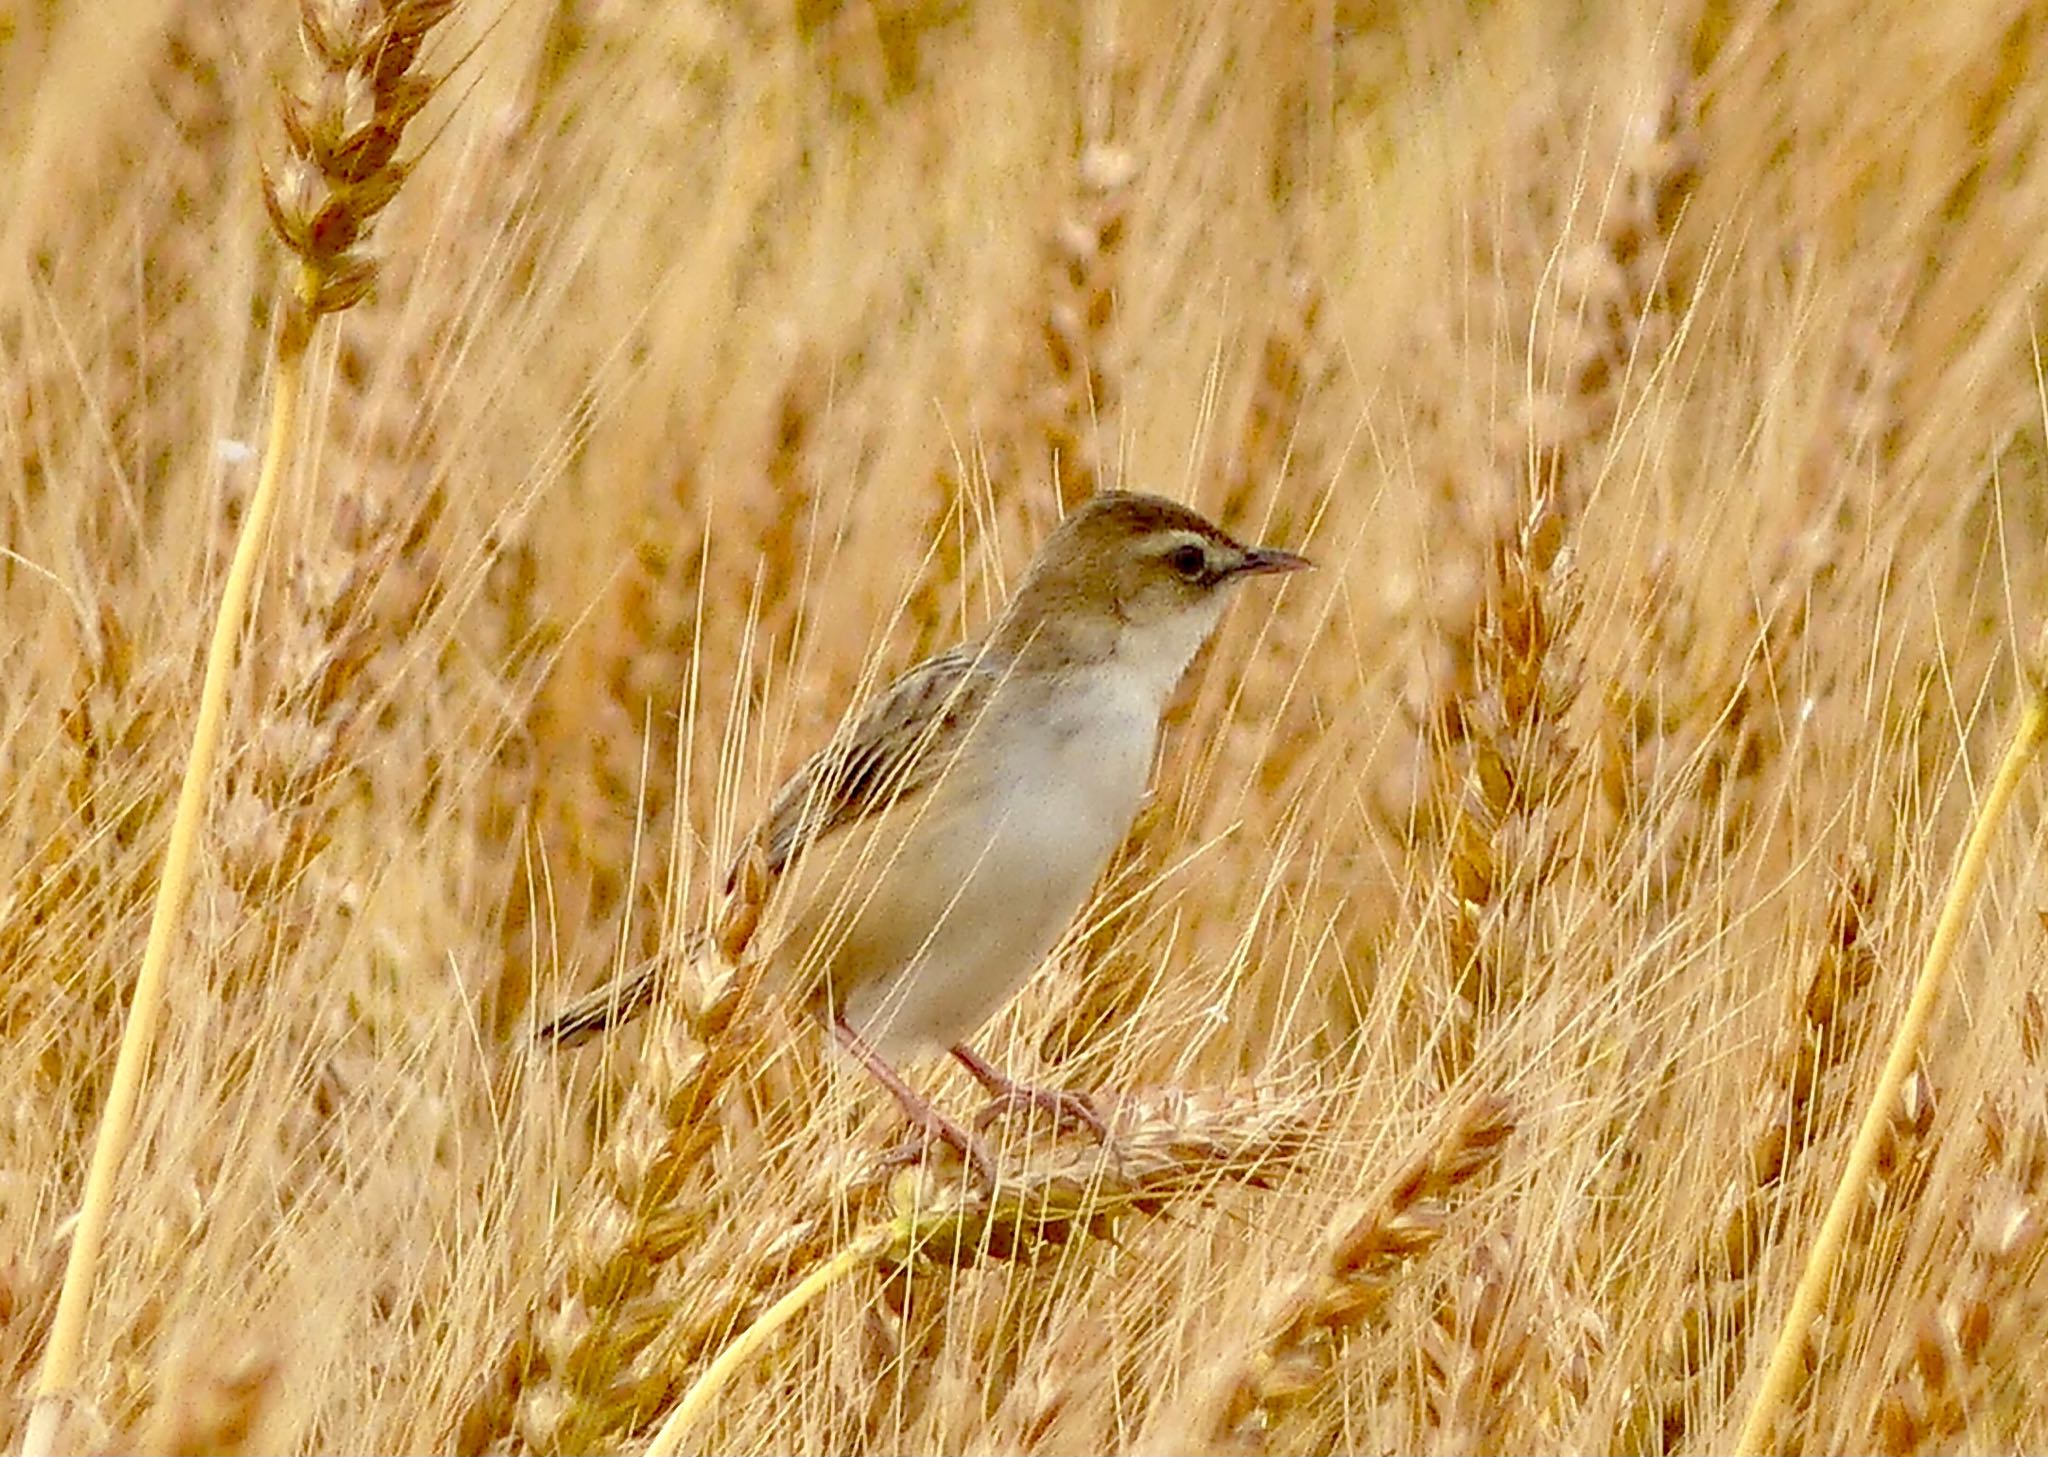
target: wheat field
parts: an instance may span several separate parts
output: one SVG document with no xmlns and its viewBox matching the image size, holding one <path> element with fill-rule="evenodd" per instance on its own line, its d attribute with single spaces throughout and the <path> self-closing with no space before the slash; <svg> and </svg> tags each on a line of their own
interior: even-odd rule
<svg viewBox="0 0 2048 1457">
<path fill-rule="evenodd" d="M 282 392 L 297 400 L 162 987 L 162 1007 L 57 1423 L 60 1450 L 583 1452 L 670 1444 L 741 1452 L 1727 1451 L 1753 1402 L 2019 704 L 2048 588 L 2048 416 L 2032 307 L 2048 270 L 2048 15 L 2021 0 L 1673 0 L 1664 6 L 1156 0 L 468 0 L 377 82 L 412 122 L 344 255 L 322 242 L 280 113 L 325 60 L 284 0 L 0 1 L 0 1443 L 22 1445 L 200 710 L 202 664 Z M 994 1196 L 945 1167 L 888 1167 L 900 1116 L 815 1030 L 699 947 L 717 873 L 778 782 L 878 681 L 984 625 L 1062 506 L 1111 485 L 1170 493 L 1321 568 L 1238 604 L 1177 698 L 1148 806 L 1079 925 L 981 1045 L 1020 1076 L 1096 1093 L 1112 1146 L 1021 1119 L 1003 1122 Z M 2039 789 L 2028 779 L 2002 827 L 1933 1020 L 1883 1128 L 1769 1442 L 1784 1451 L 2048 1449 L 2048 1028 Z M 540 1046 L 535 1017 L 651 956 L 670 986 L 658 1015 L 590 1052 Z M 330 38 L 426 0 L 308 0 Z M 912 1077 L 965 1117 L 976 1090 L 934 1062 Z"/>
</svg>

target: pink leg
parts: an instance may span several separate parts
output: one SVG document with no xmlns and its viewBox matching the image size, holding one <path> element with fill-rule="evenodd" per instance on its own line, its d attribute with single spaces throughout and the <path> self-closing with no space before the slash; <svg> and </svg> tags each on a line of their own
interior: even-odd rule
<svg viewBox="0 0 2048 1457">
<path fill-rule="evenodd" d="M 876 1050 L 850 1026 L 842 1014 L 835 1014 L 832 1025 L 836 1037 L 851 1055 L 894 1096 L 908 1120 L 924 1138 L 940 1140 L 955 1149 L 991 1190 L 997 1183 L 995 1162 L 983 1142 L 975 1135 L 956 1125 L 910 1086 Z"/>
<path fill-rule="evenodd" d="M 1100 1142 L 1107 1144 L 1109 1137 L 1107 1126 L 1087 1094 L 1069 1090 L 1037 1088 L 1020 1083 L 1006 1075 L 964 1043 L 952 1046 L 951 1053 L 992 1096 L 992 1101 L 976 1119 L 977 1130 L 983 1128 L 1006 1112 L 1018 1107 L 1034 1107 L 1046 1110 L 1058 1117 L 1070 1118 L 1088 1128 Z"/>
</svg>

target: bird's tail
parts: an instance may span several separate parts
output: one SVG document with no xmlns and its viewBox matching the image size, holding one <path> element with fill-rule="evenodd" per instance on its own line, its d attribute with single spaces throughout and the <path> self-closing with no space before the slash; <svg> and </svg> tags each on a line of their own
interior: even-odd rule
<svg viewBox="0 0 2048 1457">
<path fill-rule="evenodd" d="M 651 957 L 574 1001 L 535 1033 L 538 1039 L 569 1048 L 627 1021 L 643 1012 L 655 999 L 663 962 Z"/>
<path fill-rule="evenodd" d="M 637 1017 L 655 1002 L 667 962 L 657 954 L 579 998 L 538 1030 L 536 1039 L 570 1048 Z M 686 955 L 695 956 L 713 952 L 736 966 L 760 921 L 769 881 L 755 848 L 735 866 L 712 933 L 698 935 L 688 943 Z"/>
</svg>

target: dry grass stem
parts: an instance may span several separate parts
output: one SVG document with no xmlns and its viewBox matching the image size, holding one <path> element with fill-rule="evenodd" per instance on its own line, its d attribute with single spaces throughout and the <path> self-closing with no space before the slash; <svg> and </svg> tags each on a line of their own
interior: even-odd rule
<svg viewBox="0 0 2048 1457">
<path fill-rule="evenodd" d="M 151 916 L 149 938 L 133 992 L 42 1367 L 24 1451 L 40 1454 L 56 1450 L 63 1401 L 75 1380 L 98 1262 L 163 1002 L 167 965 L 193 881 L 194 861 L 224 726 L 228 683 L 249 602 L 269 546 L 270 528 L 296 441 L 305 358 L 313 323 L 320 315 L 347 309 L 366 294 L 373 264 L 352 249 L 370 220 L 391 201 L 403 176 L 394 159 L 405 126 L 432 87 L 411 73 L 426 32 L 453 8 L 453 0 L 401 0 L 379 16 L 366 4 L 329 16 L 310 0 L 302 15 L 302 32 L 330 82 L 317 115 L 287 100 L 282 109 L 296 167 L 282 193 L 266 179 L 265 195 L 274 229 L 300 262 L 295 303 L 278 338 L 263 465 L 237 536 L 208 647 L 193 733 Z M 370 114 L 351 119 L 366 81 Z"/>
<path fill-rule="evenodd" d="M 166 968 L 192 882 L 194 856 L 224 722 L 228 679 L 250 592 L 263 559 L 270 516 L 274 510 L 297 421 L 303 346 L 279 359 L 264 468 L 244 523 L 216 616 L 191 745 L 151 917 L 149 939 L 129 1005 L 117 1063 L 101 1121 L 42 1367 L 24 1452 L 32 1457 L 56 1451 L 63 1406 L 76 1377 L 99 1255 L 104 1241 L 163 1002 Z"/>
</svg>

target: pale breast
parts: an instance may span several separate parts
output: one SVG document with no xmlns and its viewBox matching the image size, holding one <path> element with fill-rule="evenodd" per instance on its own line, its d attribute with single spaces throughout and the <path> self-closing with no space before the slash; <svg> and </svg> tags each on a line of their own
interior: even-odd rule
<svg viewBox="0 0 2048 1457">
<path fill-rule="evenodd" d="M 1003 730 L 977 743 L 971 761 L 938 787 L 899 836 L 891 864 L 867 886 L 864 907 L 842 920 L 844 935 L 826 956 L 828 975 L 857 1027 L 887 1051 L 961 1041 L 1011 998 L 1069 926 L 1130 826 L 1146 786 L 1157 732 L 1157 710 L 1116 675 L 1096 673 L 991 720 Z"/>
</svg>

